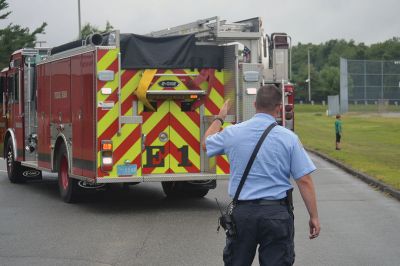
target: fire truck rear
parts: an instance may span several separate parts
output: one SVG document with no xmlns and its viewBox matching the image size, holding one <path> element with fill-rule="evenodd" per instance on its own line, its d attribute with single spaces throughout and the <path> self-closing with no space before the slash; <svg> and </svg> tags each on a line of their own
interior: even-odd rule
<svg viewBox="0 0 400 266">
<path fill-rule="evenodd" d="M 264 36 L 260 17 L 232 23 L 214 17 L 145 35 L 121 34 L 117 31 L 95 35 L 50 49 L 40 48 L 31 49 L 27 48 L 17 51 L 10 57 L 10 65 L 0 73 L 1 81 L 0 85 L 2 100 L 0 125 L 1 147 L 7 166 L 8 177 L 13 184 L 41 177 L 41 171 L 57 172 L 59 188 L 62 199 L 67 202 L 76 201 L 85 188 L 93 188 L 109 183 L 120 183 L 133 184 L 156 181 L 161 183 L 166 196 L 181 196 L 204 197 L 209 190 L 216 187 L 216 180 L 228 178 L 229 166 L 226 156 L 208 158 L 200 146 L 202 136 L 219 111 L 225 100 L 229 99 L 234 103 L 224 126 L 244 121 L 254 115 L 253 105 L 257 88 L 263 84 L 273 83 L 282 88 L 284 105 L 278 123 L 293 130 L 293 87 L 290 83 L 290 37 L 282 32 Z"/>
</svg>

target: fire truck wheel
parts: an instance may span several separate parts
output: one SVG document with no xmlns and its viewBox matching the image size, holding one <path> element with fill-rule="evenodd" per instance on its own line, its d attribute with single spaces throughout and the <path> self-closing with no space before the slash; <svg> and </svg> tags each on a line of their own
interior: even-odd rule
<svg viewBox="0 0 400 266">
<path fill-rule="evenodd" d="M 69 176 L 68 167 L 68 157 L 66 149 L 64 145 L 62 145 L 58 158 L 58 183 L 59 187 L 60 195 L 63 201 L 67 203 L 72 203 L 77 201 L 79 196 L 79 191 L 78 180 L 74 179 Z"/>
<path fill-rule="evenodd" d="M 14 160 L 14 152 L 13 148 L 12 141 L 10 138 L 7 143 L 7 147 L 6 152 L 7 152 L 6 156 L 7 172 L 10 182 L 15 183 L 24 183 L 26 180 L 22 174 L 22 167 L 20 162 Z"/>
<path fill-rule="evenodd" d="M 167 197 L 172 198 L 199 198 L 203 197 L 208 193 L 209 189 L 205 188 L 195 188 L 188 186 L 187 186 L 186 182 L 169 182 L 165 181 L 167 182 L 162 182 L 162 186 L 163 190 Z"/>
<path fill-rule="evenodd" d="M 201 198 L 207 195 L 209 190 L 209 189 L 204 188 L 200 189 L 200 188 L 198 189 L 194 189 L 190 191 L 192 197 L 196 197 Z"/>
<path fill-rule="evenodd" d="M 179 197 L 179 189 L 176 187 L 178 186 L 177 182 L 162 182 L 162 187 L 164 192 L 166 196 L 170 198 L 174 198 Z"/>
</svg>

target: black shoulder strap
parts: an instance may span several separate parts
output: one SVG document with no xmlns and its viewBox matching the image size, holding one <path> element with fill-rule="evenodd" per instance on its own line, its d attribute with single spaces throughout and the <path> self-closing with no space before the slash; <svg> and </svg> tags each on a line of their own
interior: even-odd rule
<svg viewBox="0 0 400 266">
<path fill-rule="evenodd" d="M 239 196 L 240 193 L 247 177 L 249 173 L 251 167 L 260 148 L 264 140 L 272 129 L 278 124 L 275 122 L 274 122 L 266 129 L 260 138 L 249 160 L 242 177 L 239 185 L 236 191 L 235 195 L 233 199 L 233 205 L 235 206 L 238 200 Z"/>
</svg>

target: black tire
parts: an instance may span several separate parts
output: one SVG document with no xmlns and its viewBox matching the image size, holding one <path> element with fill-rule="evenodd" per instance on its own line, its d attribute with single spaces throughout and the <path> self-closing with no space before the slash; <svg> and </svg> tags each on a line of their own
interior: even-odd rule
<svg viewBox="0 0 400 266">
<path fill-rule="evenodd" d="M 180 184 L 177 182 L 170 182 L 164 181 L 166 182 L 161 182 L 164 193 L 167 197 L 171 198 L 175 198 L 182 197 L 182 189 L 180 189 Z"/>
<path fill-rule="evenodd" d="M 15 161 L 14 156 L 15 155 L 11 138 L 7 140 L 6 153 L 6 157 L 7 171 L 8 177 L 11 183 L 24 183 L 26 180 L 22 174 L 22 167 L 20 162 L 19 161 Z"/>
<path fill-rule="evenodd" d="M 68 161 L 68 156 L 67 151 L 65 145 L 62 145 L 60 148 L 57 159 L 58 175 L 58 183 L 60 195 L 64 202 L 69 203 L 77 202 L 79 198 L 79 194 L 80 189 L 78 185 L 78 181 L 76 179 L 69 177 L 68 166 L 69 168 Z"/>
<path fill-rule="evenodd" d="M 207 195 L 209 191 L 209 189 L 204 188 L 201 188 L 197 189 L 193 189 L 190 191 L 191 195 L 191 197 L 201 198 Z"/>
<path fill-rule="evenodd" d="M 209 189 L 205 188 L 194 188 L 186 184 L 186 182 L 173 182 L 165 181 L 167 182 L 162 182 L 162 187 L 164 192 L 167 197 L 172 198 L 199 198 L 203 197 L 208 193 Z"/>
</svg>

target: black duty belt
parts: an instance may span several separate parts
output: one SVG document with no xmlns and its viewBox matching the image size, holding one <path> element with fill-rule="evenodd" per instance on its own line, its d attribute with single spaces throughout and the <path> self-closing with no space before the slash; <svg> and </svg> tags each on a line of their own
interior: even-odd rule
<svg viewBox="0 0 400 266">
<path fill-rule="evenodd" d="M 261 199 L 249 200 L 240 200 L 238 201 L 238 205 L 268 205 L 266 206 L 275 205 L 285 205 L 286 207 L 287 203 L 286 198 L 278 200 L 274 200 Z"/>
</svg>

